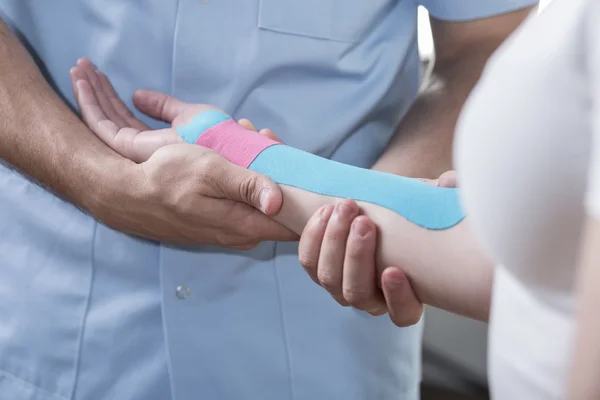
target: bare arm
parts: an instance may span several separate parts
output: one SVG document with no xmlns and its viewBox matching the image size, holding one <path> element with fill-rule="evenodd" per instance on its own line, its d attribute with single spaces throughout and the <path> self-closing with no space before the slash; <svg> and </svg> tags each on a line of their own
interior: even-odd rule
<svg viewBox="0 0 600 400">
<path fill-rule="evenodd" d="M 334 226 L 325 228 L 328 223 L 350 221 L 356 218 L 369 218 L 378 228 L 378 244 L 371 249 L 378 261 L 377 265 L 402 265 L 416 295 L 424 303 L 477 320 L 487 321 L 489 316 L 493 270 L 493 264 L 481 247 L 470 229 L 468 218 L 448 230 L 436 231 L 426 230 L 411 223 L 398 214 L 374 204 L 337 199 L 313 193 L 296 188 L 283 186 L 284 203 L 280 212 L 275 218 L 281 223 L 298 233 L 317 232 L 311 236 L 311 244 L 303 237 L 300 250 L 301 261 L 312 278 L 327 290 L 340 302 L 349 300 L 360 293 L 356 293 L 346 280 L 354 279 L 374 285 L 384 271 L 371 269 L 341 270 L 330 270 L 322 268 L 323 264 L 348 261 L 357 254 L 348 253 L 339 255 L 332 252 L 323 251 L 323 245 L 329 241 L 337 242 L 347 240 L 349 228 L 341 230 Z M 309 247 L 321 248 L 320 259 L 315 260 Z M 343 287 L 338 291 L 337 286 Z"/>
<path fill-rule="evenodd" d="M 359 205 L 365 215 L 371 218 L 380 229 L 379 242 L 376 253 L 380 265 L 402 265 L 411 281 L 417 295 L 425 303 L 477 319 L 486 320 L 489 310 L 492 269 L 489 260 L 477 245 L 466 221 L 460 222 L 463 214 L 458 214 L 448 229 L 428 230 L 404 218 L 401 211 L 394 211 L 379 204 L 377 197 L 366 197 L 357 204 L 347 199 L 333 210 L 337 194 L 320 194 L 296 179 L 287 180 L 276 173 L 283 195 L 283 204 L 278 213 L 273 215 L 273 219 L 297 234 L 310 230 L 311 216 L 320 209 L 333 220 L 341 217 L 340 210 L 348 218 L 356 217 Z M 89 84 L 89 68 L 84 68 L 74 76 L 78 103 L 86 121 L 94 132 L 105 142 L 121 154 L 144 161 L 166 147 L 185 141 L 214 149 L 242 167 L 254 166 L 255 170 L 268 175 L 274 171 L 262 166 L 278 163 L 280 171 L 289 176 L 299 169 L 314 163 L 320 167 L 319 185 L 327 187 L 344 180 L 354 172 L 353 167 L 343 167 L 331 161 L 282 146 L 269 147 L 267 151 L 261 146 L 274 143 L 241 127 L 223 113 L 208 105 L 187 105 L 176 99 L 171 99 L 187 110 L 182 119 L 173 120 L 174 128 L 152 130 L 144 126 L 139 129 L 127 128 L 118 132 L 116 120 L 105 116 L 110 112 L 106 107 L 103 113 L 95 112 L 108 102 L 95 101 L 103 95 Z M 343 278 L 339 273 L 328 274 L 315 270 L 308 273 L 329 291 Z M 390 175 L 365 170 L 366 175 L 358 174 L 352 178 L 352 183 L 361 182 L 366 185 L 367 181 Z M 215 112 L 227 118 L 206 130 L 205 123 L 193 123 Z M 374 284 L 381 272 L 367 269 L 361 278 Z M 400 192 L 406 189 L 404 180 L 386 181 Z M 250 159 L 239 156 L 240 145 L 246 149 Z M 444 189 L 440 189 L 427 192 L 429 196 L 441 195 Z M 283 165 L 277 155 L 286 155 Z M 316 243 L 323 243 L 323 237 L 316 237 Z M 422 189 L 427 187 L 427 183 L 422 183 Z M 114 126 L 110 131 L 106 126 Z"/>
<path fill-rule="evenodd" d="M 465 22 L 451 22 L 431 19 L 431 24 L 436 56 L 432 76 L 405 117 L 387 149 L 374 166 L 374 169 L 406 176 L 435 178 L 444 172 L 452 169 L 452 141 L 456 122 L 461 109 L 470 92 L 478 80 L 489 57 L 523 20 L 532 8 L 528 8 L 488 18 Z"/>
<path fill-rule="evenodd" d="M 87 210 L 98 208 L 102 193 L 110 184 L 105 177 L 119 177 L 125 184 L 130 177 L 114 173 L 118 171 L 127 171 L 132 162 L 121 157 L 105 145 L 89 130 L 54 92 L 42 76 L 29 54 L 0 18 L 0 105 L 0 157 L 24 173 L 34 178 L 46 187 L 67 200 Z M 117 183 L 113 188 L 126 187 Z"/>
<path fill-rule="evenodd" d="M 598 316 L 598 307 L 600 303 L 600 223 L 597 219 L 593 220 L 589 219 L 584 237 L 582 257 L 577 286 L 577 306 L 576 329 L 574 355 L 569 377 L 568 395 L 567 400 L 584 400 L 600 398 L 600 381 L 598 377 L 598 369 L 600 365 L 600 320 Z"/>
<path fill-rule="evenodd" d="M 590 154 L 586 200 L 587 221 L 582 236 L 582 247 L 575 290 L 576 296 L 576 313 L 573 354 L 565 399 L 572 400 L 600 399 L 600 379 L 597 378 L 600 365 L 600 319 L 598 315 L 600 304 L 600 27 L 597 23 L 600 17 L 600 4 L 596 2 L 588 2 L 586 13 L 587 20 L 585 24 L 586 34 L 584 41 L 587 47 L 585 53 L 587 76 L 586 88 L 590 91 L 591 108 L 590 123 L 593 132 L 590 144 Z"/>
<path fill-rule="evenodd" d="M 436 56 L 432 77 L 403 120 L 385 152 L 375 164 L 373 169 L 411 177 L 435 178 L 452 167 L 452 141 L 457 118 L 465 100 L 476 83 L 490 55 L 516 28 L 530 11 L 530 8 L 489 18 L 466 22 L 449 22 L 431 19 Z M 336 277 L 335 282 L 324 285 L 340 304 L 353 306 L 377 315 L 388 310 L 392 319 L 398 326 L 407 326 L 420 321 L 423 307 L 414 294 L 406 275 L 430 271 L 431 264 L 419 271 L 410 265 L 399 264 L 407 273 L 393 264 L 382 272 L 381 281 L 374 283 L 375 259 L 374 255 L 379 235 L 377 227 L 368 217 L 352 215 L 324 220 L 315 214 L 302 235 L 300 243 L 301 262 L 317 282 L 323 284 L 320 277 Z M 471 277 L 479 282 L 470 300 L 453 296 L 451 291 L 437 292 L 438 299 L 430 299 L 434 304 L 443 299 L 453 310 L 480 319 L 487 319 L 489 304 L 489 288 L 491 284 L 491 269 L 483 254 L 477 250 L 473 260 L 481 258 L 479 270 L 475 262 L 461 267 L 473 269 Z M 461 282 L 451 277 L 448 288 L 459 288 L 468 281 Z M 441 186 L 454 186 L 455 182 L 440 178 Z M 417 292 L 423 291 L 419 279 L 413 285 Z"/>
<path fill-rule="evenodd" d="M 295 240 L 297 236 L 265 215 L 276 212 L 281 204 L 281 193 L 277 185 L 267 178 L 229 164 L 224 158 L 195 146 L 183 145 L 169 146 L 146 162 L 138 164 L 119 155 L 99 140 L 60 99 L 47 83 L 25 49 L 0 18 L 0 158 L 63 198 L 88 212 L 109 226 L 123 232 L 169 243 L 199 245 L 206 244 L 245 248 L 253 246 L 264 240 Z M 164 98 L 147 98 L 141 102 L 146 112 L 156 118 L 175 118 L 178 111 L 168 99 Z"/>
</svg>

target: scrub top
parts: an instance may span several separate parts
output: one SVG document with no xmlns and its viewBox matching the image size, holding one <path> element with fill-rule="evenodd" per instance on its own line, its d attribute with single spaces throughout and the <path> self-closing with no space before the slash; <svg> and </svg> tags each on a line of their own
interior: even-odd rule
<svg viewBox="0 0 600 400">
<path fill-rule="evenodd" d="M 297 261 L 297 244 L 267 242 L 248 252 L 212 247 L 174 247 L 132 237 L 110 229 L 5 166 L 0 166 L 0 400 L 137 400 L 260 399 L 264 400 L 367 399 L 417 400 L 419 383 L 421 324 L 400 330 L 388 320 L 339 306 L 308 277 Z M 56 90 L 73 106 L 69 70 L 80 56 L 87 56 L 108 75 L 129 106 L 134 89 L 145 88 L 166 92 L 186 101 L 218 105 L 236 118 L 249 117 L 257 127 L 270 127 L 289 145 L 346 163 L 368 167 L 377 159 L 417 94 L 420 62 L 417 49 L 417 5 L 425 5 L 436 18 L 465 20 L 507 12 L 536 2 L 532 0 L 300 0 L 0 0 L 0 14 L 23 40 Z M 138 115 L 155 129 L 163 124 Z"/>
</svg>

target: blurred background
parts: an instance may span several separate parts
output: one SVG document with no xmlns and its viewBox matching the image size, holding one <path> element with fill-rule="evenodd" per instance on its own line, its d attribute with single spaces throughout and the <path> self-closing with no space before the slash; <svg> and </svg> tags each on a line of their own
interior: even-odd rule
<svg viewBox="0 0 600 400">
<path fill-rule="evenodd" d="M 427 308 L 425 315 L 425 326 L 423 342 L 423 377 L 422 400 L 489 400 L 487 386 L 487 360 L 486 356 L 487 346 L 487 325 L 464 318 L 456 316 L 434 308 Z M 428 12 L 422 7 L 419 11 L 419 49 L 422 61 L 423 79 L 427 79 L 427 74 L 434 59 L 434 47 L 430 29 Z M 539 12 L 541 11 L 553 0 L 540 0 Z"/>
</svg>

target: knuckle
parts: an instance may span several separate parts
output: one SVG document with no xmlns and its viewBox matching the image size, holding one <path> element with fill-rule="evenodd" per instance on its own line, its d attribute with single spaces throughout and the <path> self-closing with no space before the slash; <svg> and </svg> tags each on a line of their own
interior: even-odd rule
<svg viewBox="0 0 600 400">
<path fill-rule="evenodd" d="M 195 183 L 197 186 L 197 190 L 202 194 L 223 196 L 223 192 L 222 187 L 225 174 L 225 167 L 221 156 L 213 152 L 207 152 L 196 159 L 196 163 L 194 171 L 198 173 L 195 177 Z"/>
<path fill-rule="evenodd" d="M 217 232 L 215 235 L 215 241 L 218 246 L 225 247 L 234 247 L 235 245 L 232 241 L 230 235 L 227 235 L 222 232 Z"/>
<path fill-rule="evenodd" d="M 259 243 L 254 242 L 249 244 L 234 246 L 234 247 L 240 250 L 246 251 L 254 249 L 258 246 Z"/>
<path fill-rule="evenodd" d="M 320 268 L 317 273 L 317 277 L 322 286 L 329 292 L 338 292 L 339 290 L 340 283 L 335 275 L 327 271 L 322 271 Z"/>
<path fill-rule="evenodd" d="M 197 205 L 199 200 L 194 194 L 191 186 L 186 184 L 182 184 L 169 191 L 161 190 L 161 197 L 160 199 L 163 204 L 167 204 L 174 213 L 179 216 L 185 216 L 197 218 L 199 214 Z"/>
<path fill-rule="evenodd" d="M 341 199 L 337 202 L 337 206 L 348 207 L 349 210 L 358 210 L 358 204 L 355 200 L 347 198 L 343 198 L 345 199 Z"/>
<path fill-rule="evenodd" d="M 194 215 L 194 203 L 193 198 L 185 187 L 178 187 L 171 191 L 166 191 L 163 189 L 158 189 L 155 195 L 151 201 L 158 202 L 167 206 L 172 213 L 179 217 Z"/>
<path fill-rule="evenodd" d="M 177 215 L 184 216 L 188 216 L 196 214 L 195 212 L 194 203 L 189 197 L 183 194 L 177 194 L 179 195 L 174 195 L 169 198 L 168 201 L 171 205 L 172 208 Z"/>
<path fill-rule="evenodd" d="M 354 307 L 360 309 L 369 309 L 373 301 L 373 291 L 369 289 L 364 288 L 344 288 L 343 295 L 347 302 L 351 304 Z"/>
<path fill-rule="evenodd" d="M 324 235 L 324 239 L 334 243 L 343 242 L 347 241 L 348 237 L 349 237 L 348 233 L 350 224 L 345 221 L 333 218 L 328 221 Z"/>
<path fill-rule="evenodd" d="M 357 240 L 350 240 L 347 246 L 346 251 L 346 255 L 350 260 L 357 261 L 367 260 L 369 256 L 374 257 L 374 254 L 368 254 L 368 249 L 363 239 L 359 239 Z"/>
<path fill-rule="evenodd" d="M 343 307 L 351 307 L 351 303 L 350 305 L 341 295 L 333 294 L 332 296 L 337 303 Z"/>
<path fill-rule="evenodd" d="M 298 257 L 299 261 L 300 264 L 307 270 L 311 272 L 316 272 L 317 270 L 317 261 L 312 255 L 307 252 L 300 252 Z"/>
<path fill-rule="evenodd" d="M 240 198 L 246 200 L 244 201 L 250 202 L 255 193 L 257 187 L 258 179 L 257 175 L 251 174 L 241 181 L 238 189 Z"/>
<path fill-rule="evenodd" d="M 166 97 L 154 98 L 152 101 L 154 108 L 157 109 L 159 114 L 162 115 L 166 115 L 167 107 L 168 103 L 167 101 L 167 97 L 165 96 Z"/>
<path fill-rule="evenodd" d="M 368 311 L 372 316 L 376 317 L 384 315 L 387 313 L 387 309 L 384 308 L 386 307 L 380 308 L 382 307 L 374 309 Z"/>
<path fill-rule="evenodd" d="M 220 246 L 230 248 L 241 248 L 248 245 L 250 241 L 245 240 L 241 237 L 239 235 L 233 234 L 230 232 L 221 231 L 221 232 L 216 233 L 215 237 L 216 243 Z"/>
<path fill-rule="evenodd" d="M 222 166 L 220 157 L 216 154 L 212 152 L 207 152 L 197 159 L 199 169 L 202 173 L 202 174 L 207 176 L 211 176 L 217 172 Z"/>
</svg>

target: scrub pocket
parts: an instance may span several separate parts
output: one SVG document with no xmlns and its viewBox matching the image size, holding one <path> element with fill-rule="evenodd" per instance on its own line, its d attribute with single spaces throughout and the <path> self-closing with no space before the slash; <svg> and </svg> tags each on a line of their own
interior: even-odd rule
<svg viewBox="0 0 600 400">
<path fill-rule="evenodd" d="M 385 12 L 389 11 L 397 0 L 259 0 L 259 28 L 271 31 L 320 39 L 351 43 L 360 41 L 366 33 L 380 21 Z"/>
<path fill-rule="evenodd" d="M 91 281 L 91 252 L 95 222 L 76 208 L 54 196 L 17 173 L 0 164 L 0 400 L 66 400 L 71 398 L 75 384 L 79 350 Z"/>
</svg>

